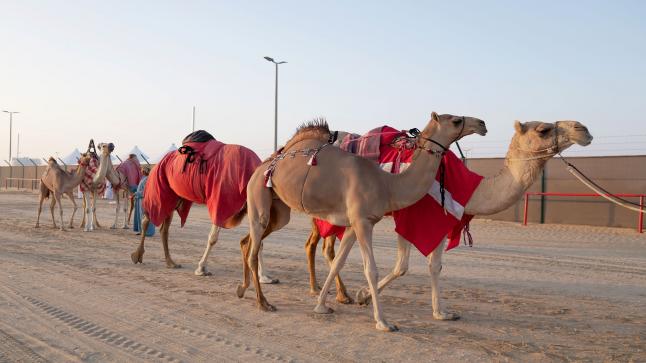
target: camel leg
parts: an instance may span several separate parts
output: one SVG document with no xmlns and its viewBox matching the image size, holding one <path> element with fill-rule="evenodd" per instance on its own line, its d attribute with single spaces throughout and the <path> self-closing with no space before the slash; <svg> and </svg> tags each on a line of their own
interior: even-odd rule
<svg viewBox="0 0 646 363">
<path fill-rule="evenodd" d="M 56 203 L 56 197 L 55 199 L 52 192 L 52 195 L 50 195 L 51 200 L 50 201 L 50 209 L 53 225 L 55 229 L 58 228 L 55 219 L 54 211 Z"/>
<path fill-rule="evenodd" d="M 279 283 L 279 279 L 273 278 L 268 275 L 265 268 L 264 267 L 265 265 L 263 261 L 263 245 L 261 242 L 260 250 L 258 256 L 258 266 L 260 283 L 265 284 L 275 284 Z M 268 231 L 267 230 L 271 230 L 271 225 L 267 228 L 266 233 Z M 264 235 L 263 238 L 264 240 Z"/>
<path fill-rule="evenodd" d="M 141 224 L 142 231 L 140 241 L 138 248 L 131 254 L 131 258 L 134 264 L 142 263 L 143 254 L 145 253 L 144 244 L 146 235 L 145 231 L 146 232 L 150 222 L 149 217 L 144 212 Z"/>
<path fill-rule="evenodd" d="M 66 194 L 72 203 L 73 204 L 73 208 L 72 213 L 69 224 L 69 228 L 72 229 L 74 228 L 73 221 L 78 208 L 77 204 L 74 197 L 73 193 L 66 193 Z"/>
<path fill-rule="evenodd" d="M 47 188 L 41 183 L 41 191 L 39 197 L 39 204 L 37 216 L 37 220 L 35 226 L 35 228 L 39 228 L 39 222 L 42 210 L 42 205 L 44 201 L 45 197 L 45 195 L 43 192 L 43 188 Z"/>
<path fill-rule="evenodd" d="M 207 271 L 207 260 L 211 250 L 217 241 L 220 229 L 217 225 L 213 224 L 210 231 L 208 236 L 206 248 L 202 257 L 198 264 L 198 266 L 194 273 L 198 276 L 208 276 L 213 275 Z"/>
<path fill-rule="evenodd" d="M 163 247 L 166 263 L 166 268 L 181 268 L 181 264 L 176 264 L 172 259 L 169 252 L 168 244 L 169 228 L 173 218 L 173 214 L 170 214 L 163 223 L 160 228 L 160 233 L 162 241 Z M 146 234 L 144 229 L 142 232 L 142 237 Z"/>
<path fill-rule="evenodd" d="M 119 216 L 120 204 L 120 192 L 116 192 L 115 194 L 116 198 L 116 202 L 115 219 L 113 224 L 111 227 L 111 229 L 116 229 L 117 227 L 118 220 Z"/>
<path fill-rule="evenodd" d="M 338 273 L 343 266 L 345 262 L 350 250 L 356 239 L 356 235 L 353 228 L 347 228 L 342 239 L 340 246 L 339 254 L 335 256 L 324 284 L 319 294 L 317 305 L 314 310 L 315 313 L 322 314 L 328 314 L 334 311 L 326 305 L 327 296 L 333 280 L 338 274 Z"/>
<path fill-rule="evenodd" d="M 58 192 L 54 192 L 53 198 L 54 197 L 56 203 L 58 203 L 60 222 L 60 230 L 63 231 L 65 230 L 65 225 L 63 219 L 63 212 L 62 199 L 61 201 L 62 194 Z"/>
<path fill-rule="evenodd" d="M 316 275 L 315 259 L 316 251 L 317 246 L 320 239 L 320 235 L 316 226 L 312 221 L 312 227 L 310 235 L 305 245 L 309 274 L 310 284 L 310 295 L 317 295 L 320 291 L 320 287 L 317 282 Z"/>
<path fill-rule="evenodd" d="M 89 232 L 93 229 L 90 228 L 92 224 L 92 211 L 90 197 L 90 193 L 86 191 L 83 195 L 84 215 L 81 227 L 83 227 L 85 232 Z"/>
<path fill-rule="evenodd" d="M 124 214 L 123 224 L 122 229 L 129 229 L 129 219 L 130 217 L 128 211 L 128 207 L 131 203 L 126 202 L 128 201 L 132 202 L 132 199 L 130 199 L 130 195 L 129 191 L 125 191 L 127 192 L 124 192 L 124 201 L 122 210 Z"/>
<path fill-rule="evenodd" d="M 97 195 L 95 190 L 92 195 L 92 210 L 93 220 L 91 228 L 93 230 L 96 228 L 101 228 L 96 215 L 96 205 Z"/>
<path fill-rule="evenodd" d="M 339 272 L 335 279 L 337 293 L 336 296 L 336 301 L 340 303 L 347 304 L 351 304 L 355 301 L 350 297 L 348 296 L 346 288 L 342 281 Z M 324 239 L 323 250 L 327 262 L 330 267 L 335 257 L 335 252 L 334 248 L 336 237 L 334 236 L 330 236 Z"/>
<path fill-rule="evenodd" d="M 393 269 L 389 274 L 379 281 L 378 288 L 378 293 L 380 293 L 386 286 L 399 277 L 403 276 L 408 270 L 410 254 L 410 248 L 411 244 L 405 239 L 402 236 L 398 235 L 397 244 L 398 248 L 397 259 L 396 263 Z M 356 297 L 359 304 L 370 304 L 371 296 L 368 286 L 359 290 Z"/>
<path fill-rule="evenodd" d="M 273 200 L 270 211 L 270 219 L 268 227 L 265 230 L 262 236 L 262 241 L 273 232 L 281 229 L 290 222 L 291 211 L 288 206 L 279 200 Z M 272 278 L 267 271 L 263 259 L 263 244 L 261 244 L 258 260 L 259 265 L 258 267 L 260 283 L 265 284 L 276 284 L 280 282 L 278 278 Z"/>
<path fill-rule="evenodd" d="M 368 282 L 372 298 L 374 318 L 376 322 L 376 329 L 382 331 L 396 331 L 399 329 L 394 325 L 388 324 L 384 318 L 379 300 L 377 289 L 378 273 L 373 253 L 372 244 L 372 240 L 373 224 L 367 221 L 362 221 L 355 226 L 353 226 L 358 239 L 364 265 L 364 273 Z"/>
<path fill-rule="evenodd" d="M 135 201 L 133 195 L 131 195 L 130 202 L 130 209 L 129 211 L 127 220 L 126 225 L 128 225 L 131 223 L 133 211 L 134 209 L 134 203 Z"/>
<path fill-rule="evenodd" d="M 445 237 L 437 248 L 430 254 L 428 258 L 430 274 L 431 274 L 432 301 L 433 315 L 434 319 L 439 320 L 455 320 L 459 319 L 459 315 L 456 313 L 447 313 L 442 308 L 440 300 L 439 277 L 442 267 L 442 256 L 446 245 L 447 239 Z"/>
<path fill-rule="evenodd" d="M 87 194 L 83 193 L 82 202 L 82 213 L 83 217 L 80 226 L 79 224 L 79 228 L 84 228 L 86 221 L 86 211 L 87 207 L 86 200 L 86 195 Z"/>
</svg>

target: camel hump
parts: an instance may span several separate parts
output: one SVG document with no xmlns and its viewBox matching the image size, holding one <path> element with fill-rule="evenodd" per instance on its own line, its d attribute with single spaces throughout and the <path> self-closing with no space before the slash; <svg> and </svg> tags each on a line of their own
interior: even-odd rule
<svg viewBox="0 0 646 363">
<path fill-rule="evenodd" d="M 62 170 L 62 169 L 55 159 L 52 157 L 51 156 L 48 160 L 48 167 L 51 168 L 55 169 Z"/>
<path fill-rule="evenodd" d="M 198 130 L 189 134 L 182 140 L 182 144 L 188 143 L 191 142 L 196 142 L 201 143 L 210 141 L 215 139 L 210 133 L 204 130 Z"/>
</svg>

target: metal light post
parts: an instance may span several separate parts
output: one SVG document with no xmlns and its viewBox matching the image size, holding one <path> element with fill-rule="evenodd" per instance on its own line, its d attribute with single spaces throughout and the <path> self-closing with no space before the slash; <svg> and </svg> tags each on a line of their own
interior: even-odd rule
<svg viewBox="0 0 646 363">
<path fill-rule="evenodd" d="M 9 134 L 10 138 L 9 143 L 9 161 L 11 161 L 12 155 L 12 118 L 13 114 L 18 113 L 20 112 L 3 110 L 2 112 L 8 113 L 10 116 L 10 130 Z"/>
<path fill-rule="evenodd" d="M 277 124 L 278 98 L 278 65 L 283 64 L 288 62 L 284 61 L 276 62 L 273 58 L 265 56 L 264 59 L 275 64 L 275 111 L 274 144 L 274 151 L 278 150 L 277 149 Z"/>
</svg>

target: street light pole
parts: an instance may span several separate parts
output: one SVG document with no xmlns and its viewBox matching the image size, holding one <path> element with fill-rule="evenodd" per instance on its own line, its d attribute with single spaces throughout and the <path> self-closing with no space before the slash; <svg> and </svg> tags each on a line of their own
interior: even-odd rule
<svg viewBox="0 0 646 363">
<path fill-rule="evenodd" d="M 278 65 L 283 64 L 288 62 L 284 61 L 277 62 L 272 58 L 267 56 L 263 58 L 275 64 L 275 111 L 274 138 L 274 151 L 277 151 L 277 131 L 278 121 L 277 117 L 278 111 Z"/>
<path fill-rule="evenodd" d="M 12 153 L 12 118 L 13 114 L 18 113 L 20 112 L 15 111 L 11 111 L 3 110 L 3 112 L 8 113 L 10 117 L 10 126 L 9 139 L 10 137 L 9 144 L 9 160 L 11 163 Z"/>
</svg>

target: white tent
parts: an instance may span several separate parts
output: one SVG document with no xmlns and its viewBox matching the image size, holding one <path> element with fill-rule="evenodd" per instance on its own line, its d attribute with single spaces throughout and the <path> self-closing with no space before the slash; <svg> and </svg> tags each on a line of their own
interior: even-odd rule
<svg viewBox="0 0 646 363">
<path fill-rule="evenodd" d="M 155 164 L 159 162 L 164 156 L 170 152 L 175 151 L 178 149 L 174 142 L 167 149 L 167 150 L 161 153 L 160 155 L 153 159 L 151 160 L 150 158 L 149 161 L 150 163 Z"/>
<path fill-rule="evenodd" d="M 18 157 L 20 158 L 13 157 L 10 162 L 11 166 L 21 166 L 21 162 L 23 166 L 31 166 L 35 165 L 29 160 L 31 160 L 38 165 L 42 165 L 43 163 L 41 159 L 30 158 L 26 157 Z"/>
<path fill-rule="evenodd" d="M 144 165 L 152 162 L 149 156 L 141 150 L 135 145 L 131 150 L 131 151 L 126 154 L 122 156 L 119 156 L 123 159 L 121 160 L 126 160 L 129 156 L 131 154 L 135 154 L 139 160 L 140 164 Z"/>
<path fill-rule="evenodd" d="M 67 165 L 78 165 L 78 161 L 81 156 L 81 154 L 78 148 L 75 148 L 71 153 L 66 156 L 61 158 L 62 161 Z M 59 160 L 55 160 L 59 163 L 62 162 Z"/>
</svg>

